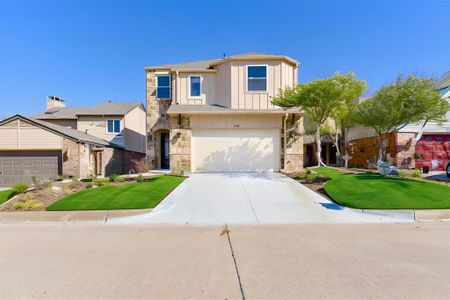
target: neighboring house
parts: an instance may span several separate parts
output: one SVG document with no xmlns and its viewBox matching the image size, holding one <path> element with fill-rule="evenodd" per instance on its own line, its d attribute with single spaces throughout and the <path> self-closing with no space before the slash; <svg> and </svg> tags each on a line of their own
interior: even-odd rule
<svg viewBox="0 0 450 300">
<path fill-rule="evenodd" d="M 101 103 L 91 107 L 65 107 L 64 101 L 57 97 L 52 96 L 47 99 L 47 110 L 31 117 L 26 117 L 19 115 L 0 121 L 0 186 L 7 186 L 19 181 L 30 181 L 32 176 L 43 178 L 54 178 L 60 175 L 81 177 L 96 176 L 107 176 L 113 173 L 121 174 L 130 171 L 130 161 L 144 159 L 146 155 L 146 129 L 145 110 L 142 104 L 138 102 L 111 102 Z"/>
<path fill-rule="evenodd" d="M 212 172 L 241 171 L 297 171 L 303 168 L 303 120 L 301 112 L 294 110 L 286 111 L 271 104 L 271 100 L 280 90 L 297 84 L 298 62 L 288 56 L 254 53 L 248 53 L 239 55 L 210 60 L 146 67 L 146 87 L 148 138 L 148 154 L 154 168 L 170 169 L 174 171 Z"/>
<path fill-rule="evenodd" d="M 420 168 L 427 166 L 435 170 L 443 170 L 450 159 L 450 112 L 446 112 L 446 121 L 442 123 L 431 121 L 426 124 L 422 137 L 416 143 L 415 139 L 420 129 L 420 124 L 409 124 L 397 131 L 390 133 L 388 137 L 384 141 L 383 151 L 392 162 L 397 166 L 401 168 Z M 362 167 L 367 165 L 367 160 L 375 160 L 378 152 L 374 130 L 360 126 L 350 129 L 349 138 L 354 146 L 354 152 L 350 161 L 350 165 Z M 450 102 L 450 71 L 436 85 L 436 90 L 439 91 L 443 98 Z"/>
</svg>

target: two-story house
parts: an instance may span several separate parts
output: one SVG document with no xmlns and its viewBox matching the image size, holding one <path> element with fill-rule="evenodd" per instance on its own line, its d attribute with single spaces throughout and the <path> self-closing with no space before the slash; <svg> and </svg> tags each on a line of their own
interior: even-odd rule
<svg viewBox="0 0 450 300">
<path fill-rule="evenodd" d="M 174 171 L 211 172 L 283 171 L 292 172 L 303 168 L 303 114 L 297 110 L 287 111 L 273 105 L 270 101 L 280 90 L 297 84 L 298 62 L 288 56 L 254 53 L 248 53 L 217 59 L 146 67 L 146 82 L 148 154 L 154 168 L 170 169 Z"/>
<path fill-rule="evenodd" d="M 32 176 L 43 178 L 54 178 L 60 175 L 81 177 L 96 176 L 107 176 L 113 173 L 121 174 L 126 173 L 133 167 L 129 163 L 146 158 L 146 114 L 144 106 L 139 102 L 108 102 L 100 103 L 94 106 L 78 107 L 66 107 L 64 100 L 54 96 L 49 96 L 46 102 L 47 106 L 45 111 L 29 117 L 19 115 L 0 121 L 0 186 L 8 186 L 20 181 L 30 181 Z"/>
</svg>

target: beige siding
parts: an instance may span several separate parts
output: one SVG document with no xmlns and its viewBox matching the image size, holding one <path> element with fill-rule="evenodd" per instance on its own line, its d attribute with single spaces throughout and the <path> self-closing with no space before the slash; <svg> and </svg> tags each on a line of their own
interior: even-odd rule
<svg viewBox="0 0 450 300">
<path fill-rule="evenodd" d="M 125 115 L 124 122 L 124 128 L 123 133 L 125 144 L 125 148 L 128 150 L 144 153 L 146 152 L 146 112 L 139 107 L 137 107 Z"/>
<path fill-rule="evenodd" d="M 54 119 L 56 120 L 49 119 L 43 120 L 45 121 L 54 124 L 69 128 L 76 129 L 77 129 L 77 120 L 63 119 Z"/>
<path fill-rule="evenodd" d="M 183 104 L 199 104 L 214 103 L 216 94 L 215 90 L 216 84 L 216 74 L 205 73 L 199 74 L 188 74 L 183 73 L 178 75 L 178 81 L 177 79 L 178 87 L 177 89 L 178 95 L 177 94 L 178 103 Z M 201 97 L 190 97 L 190 75 L 197 76 L 201 76 Z"/>
<path fill-rule="evenodd" d="M 296 82 L 296 68 L 284 62 L 280 61 L 242 62 L 231 62 L 231 108 L 238 109 L 269 109 L 274 107 L 271 103 L 271 98 L 277 95 L 279 90 L 288 87 L 292 87 Z M 268 65 L 267 80 L 267 91 L 263 92 L 247 92 L 247 74 L 246 65 Z"/>
<path fill-rule="evenodd" d="M 234 115 L 230 116 L 226 115 L 206 115 L 202 116 L 198 115 L 193 115 L 190 120 L 190 124 L 192 129 L 230 129 L 234 128 L 247 129 L 253 129 L 260 128 L 258 129 L 281 128 L 282 126 L 282 120 L 281 116 L 277 115 Z"/>
<path fill-rule="evenodd" d="M 62 149 L 62 137 L 49 131 L 36 126 L 30 123 L 20 120 L 15 120 L 0 126 L 0 150 L 9 150 L 18 149 L 27 150 L 34 149 L 32 150 L 45 149 Z"/>
<path fill-rule="evenodd" d="M 89 134 L 114 143 L 120 145 L 124 145 L 124 139 L 122 135 L 117 134 L 113 134 L 107 133 L 106 122 L 109 119 L 117 119 L 121 120 L 121 134 L 124 129 L 124 120 L 123 116 L 79 116 L 77 127 L 78 130 L 85 132 Z"/>
<path fill-rule="evenodd" d="M 232 100 L 233 89 L 231 85 L 231 62 L 226 64 L 217 66 L 218 71 L 215 76 L 216 76 L 216 90 L 215 88 L 216 93 L 214 102 L 209 102 L 209 104 L 218 104 L 227 107 L 231 107 L 232 103 L 231 98 Z"/>
</svg>

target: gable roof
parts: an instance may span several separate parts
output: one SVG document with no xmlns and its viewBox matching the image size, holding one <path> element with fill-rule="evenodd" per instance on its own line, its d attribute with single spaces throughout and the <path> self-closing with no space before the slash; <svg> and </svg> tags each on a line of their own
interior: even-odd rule
<svg viewBox="0 0 450 300">
<path fill-rule="evenodd" d="M 48 130 L 56 134 L 61 135 L 69 139 L 73 140 L 77 142 L 83 142 L 85 143 L 122 149 L 123 147 L 106 141 L 97 137 L 91 135 L 75 129 L 65 127 L 47 122 L 35 119 L 25 117 L 17 114 L 4 120 L 0 121 L 0 125 L 7 123 L 14 120 L 19 119 L 37 126 L 44 129 Z"/>
<path fill-rule="evenodd" d="M 96 106 L 72 107 L 63 107 L 51 109 L 43 112 L 38 113 L 30 117 L 36 119 L 78 119 L 78 115 L 124 115 L 133 109 L 140 106 L 143 110 L 144 108 L 141 102 L 103 102 L 95 105 Z"/>
<path fill-rule="evenodd" d="M 298 61 L 284 55 L 269 54 L 254 52 L 249 52 L 221 58 L 205 60 L 185 62 L 173 64 L 166 64 L 162 65 L 152 66 L 145 67 L 146 70 L 168 70 L 177 71 L 214 70 L 215 66 L 226 63 L 230 61 L 243 60 L 255 61 L 262 60 L 283 60 L 289 63 L 294 65 L 298 65 Z"/>
</svg>

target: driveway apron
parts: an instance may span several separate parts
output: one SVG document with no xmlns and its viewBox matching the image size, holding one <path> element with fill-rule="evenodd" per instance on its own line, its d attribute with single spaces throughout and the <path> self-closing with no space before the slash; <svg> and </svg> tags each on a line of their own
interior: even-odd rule
<svg viewBox="0 0 450 300">
<path fill-rule="evenodd" d="M 413 221 L 409 218 L 395 217 L 362 213 L 361 210 L 355 210 L 339 206 L 333 203 L 290 178 L 280 173 L 196 173 L 191 175 L 150 213 L 137 216 L 109 219 L 108 223 L 136 223 L 177 224 L 258 224 L 321 223 L 364 223 L 387 222 L 404 222 Z"/>
</svg>

